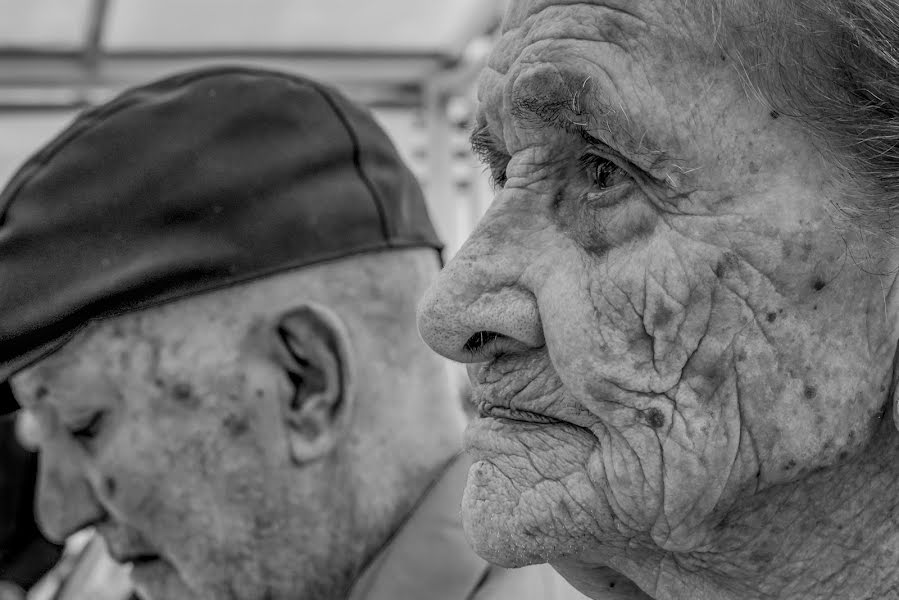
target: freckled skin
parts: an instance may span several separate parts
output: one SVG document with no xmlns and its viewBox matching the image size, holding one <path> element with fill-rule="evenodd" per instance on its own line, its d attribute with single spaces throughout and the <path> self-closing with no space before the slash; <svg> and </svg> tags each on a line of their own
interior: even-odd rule
<svg viewBox="0 0 899 600">
<path fill-rule="evenodd" d="M 116 322 L 129 327 L 121 336 L 106 335 L 109 329 L 101 325 L 74 341 L 68 352 L 55 355 L 17 379 L 23 397 L 28 397 L 28 383 L 39 381 L 48 389 L 46 404 L 31 407 L 41 416 L 46 430 L 60 432 L 41 451 L 41 490 L 38 501 L 42 522 L 54 536 L 66 533 L 64 523 L 84 523 L 92 513 L 110 509 L 117 524 L 101 526 L 100 530 L 127 527 L 141 532 L 136 547 L 152 555 L 162 550 L 169 566 L 144 590 L 150 598 L 243 598 L 257 595 L 252 589 L 263 577 L 261 560 L 248 558 L 279 541 L 274 528 L 258 523 L 253 515 L 272 513 L 285 524 L 289 522 L 281 503 L 286 483 L 267 476 L 265 467 L 274 468 L 276 461 L 257 440 L 264 434 L 275 435 L 262 417 L 269 409 L 237 405 L 220 391 L 243 395 L 236 373 L 246 370 L 233 351 L 226 356 L 212 344 L 228 345 L 228 338 L 215 317 L 195 315 L 194 328 L 184 327 L 175 335 L 159 327 L 162 315 L 123 317 Z M 108 414 L 97 438 L 83 446 L 65 435 L 61 419 L 72 423 L 74 414 L 89 414 L 95 408 Z M 65 509 L 55 500 L 69 498 L 75 479 L 72 466 L 60 464 L 63 453 L 100 484 L 89 494 L 98 500 L 70 501 Z M 190 355 L 172 351 L 175 338 L 192 340 Z M 125 369 L 117 358 L 124 352 L 131 356 Z M 137 576 L 134 581 L 140 590 L 145 583 Z M 234 595 L 223 590 L 237 585 Z M 273 399 L 264 405 L 274 408 Z"/>
<path fill-rule="evenodd" d="M 505 182 L 483 220 L 420 304 L 419 325 L 423 338 L 444 356 L 470 363 L 474 399 L 554 417 L 565 424 L 519 424 L 483 418 L 469 428 L 466 447 L 478 460 L 471 471 L 462 508 L 466 530 L 476 550 L 489 560 L 511 566 L 550 561 L 574 582 L 589 581 L 590 565 L 615 565 L 657 598 L 748 598 L 733 581 L 704 595 L 698 583 L 691 594 L 668 579 L 696 554 L 706 561 L 739 536 L 722 533 L 722 519 L 743 505 L 859 453 L 881 423 L 870 415 L 883 409 L 896 341 L 894 275 L 876 277 L 858 268 L 847 254 L 847 235 L 831 218 L 831 204 L 844 196 L 833 170 L 804 129 L 744 92 L 738 71 L 718 54 L 679 0 L 631 2 L 514 2 L 504 20 L 503 33 L 481 78 L 479 119 L 508 158 Z M 561 122 L 582 123 L 628 167 L 633 184 L 613 203 L 575 192 L 587 186 L 578 161 L 591 144 L 576 132 L 540 127 L 518 107 L 576 92 L 588 110 L 561 110 Z M 477 331 L 497 332 L 501 337 L 480 355 L 465 351 L 464 342 Z"/>
<path fill-rule="evenodd" d="M 40 462 L 37 508 L 40 525 L 52 538 L 61 539 L 85 526 L 94 526 L 118 554 L 160 556 L 163 562 L 132 570 L 132 577 L 144 600 L 327 600 L 344 597 L 360 569 L 395 529 L 439 469 L 457 452 L 465 418 L 447 378 L 445 361 L 425 350 L 415 330 L 415 302 L 438 268 L 433 250 L 417 248 L 330 262 L 90 324 L 61 349 L 12 378 L 17 398 L 38 421 Z M 347 419 L 328 425 L 310 419 L 289 428 L 285 408 L 296 401 L 295 389 L 274 353 L 277 318 L 305 301 L 329 306 L 346 324 L 353 374 L 358 380 L 339 398 Z M 336 445 L 305 462 L 291 453 L 291 435 L 311 436 L 333 426 Z"/>
</svg>

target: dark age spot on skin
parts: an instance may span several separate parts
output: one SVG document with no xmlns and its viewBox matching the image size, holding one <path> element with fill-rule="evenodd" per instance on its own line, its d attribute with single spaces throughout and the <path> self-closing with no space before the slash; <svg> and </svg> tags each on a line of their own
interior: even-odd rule
<svg viewBox="0 0 899 600">
<path fill-rule="evenodd" d="M 758 563 L 767 564 L 771 562 L 774 557 L 774 553 L 766 551 L 756 551 L 751 554 L 751 558 L 754 562 Z"/>
<path fill-rule="evenodd" d="M 826 286 L 826 282 L 821 279 L 822 278 L 817 278 L 813 283 L 813 287 L 815 291 L 820 291 Z"/>
<path fill-rule="evenodd" d="M 738 261 L 737 257 L 731 253 L 725 253 L 719 260 L 716 266 L 715 275 L 720 279 L 724 278 L 728 273 L 730 271 L 737 267 Z"/>
<path fill-rule="evenodd" d="M 843 461 L 847 459 L 849 455 L 848 451 L 844 450 L 839 453 L 839 460 Z"/>
<path fill-rule="evenodd" d="M 777 319 L 777 313 L 773 312 L 769 312 L 771 313 L 768 313 L 766 318 L 769 323 L 774 323 Z"/>
<path fill-rule="evenodd" d="M 262 513 L 258 513 L 253 516 L 255 530 L 260 531 L 268 530 L 278 525 L 278 521 L 270 515 Z"/>
<path fill-rule="evenodd" d="M 660 409 L 653 407 L 641 412 L 641 416 L 649 426 L 655 429 L 659 429 L 665 426 L 666 421 L 664 415 Z"/>
<path fill-rule="evenodd" d="M 231 437 L 238 437 L 247 432 L 249 428 L 249 425 L 246 418 L 238 415 L 228 414 L 223 421 L 223 424 L 226 430 Z"/>
<path fill-rule="evenodd" d="M 39 385 L 35 391 L 35 397 L 38 401 L 42 400 L 48 396 L 49 392 L 48 388 L 44 385 Z"/>
<path fill-rule="evenodd" d="M 804 390 L 804 395 L 806 399 L 811 400 L 817 397 L 817 389 L 813 386 L 807 385 Z"/>
<path fill-rule="evenodd" d="M 655 312 L 653 316 L 652 323 L 655 332 L 661 330 L 669 326 L 674 315 L 673 311 L 666 306 L 660 306 Z"/>
<path fill-rule="evenodd" d="M 760 170 L 760 168 L 758 164 L 752 161 L 749 164 L 748 169 L 751 174 L 758 174 Z"/>
<path fill-rule="evenodd" d="M 104 490 L 108 498 L 113 498 L 117 491 L 117 481 L 112 477 L 106 477 L 103 481 Z"/>
<path fill-rule="evenodd" d="M 775 110 L 771 110 L 769 114 L 771 118 L 776 120 L 777 119 L 780 117 L 780 113 Z"/>
<path fill-rule="evenodd" d="M 255 394 L 256 398 L 260 399 L 264 397 L 264 390 L 260 388 L 255 390 Z"/>
<path fill-rule="evenodd" d="M 186 406 L 193 408 L 199 405 L 199 399 L 195 396 L 193 388 L 191 384 L 186 382 L 176 382 L 172 388 L 172 396 L 174 400 Z"/>
<path fill-rule="evenodd" d="M 787 471 L 792 469 L 795 468 L 797 463 L 794 459 L 790 459 L 784 466 L 782 470 Z"/>
</svg>

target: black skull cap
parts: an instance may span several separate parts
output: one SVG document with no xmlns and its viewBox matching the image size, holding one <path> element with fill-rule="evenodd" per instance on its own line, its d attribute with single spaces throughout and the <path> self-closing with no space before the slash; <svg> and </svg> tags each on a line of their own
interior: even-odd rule
<svg viewBox="0 0 899 600">
<path fill-rule="evenodd" d="M 372 115 L 331 88 L 302 77 L 253 68 L 223 67 L 186 72 L 126 91 L 110 102 L 82 113 L 65 130 L 25 162 L 0 194 L 0 381 L 63 345 L 86 323 L 316 263 L 358 254 L 413 247 L 443 248 L 428 215 L 420 186 Z"/>
</svg>

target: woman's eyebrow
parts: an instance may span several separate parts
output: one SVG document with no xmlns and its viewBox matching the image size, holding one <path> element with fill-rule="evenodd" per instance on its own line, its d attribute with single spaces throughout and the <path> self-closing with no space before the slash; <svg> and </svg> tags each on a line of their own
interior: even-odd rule
<svg viewBox="0 0 899 600">
<path fill-rule="evenodd" d="M 493 155 L 505 153 L 501 146 L 500 142 L 496 139 L 490 130 L 489 126 L 485 124 L 476 124 L 471 131 L 469 138 L 469 143 L 472 150 L 477 156 L 483 159 L 487 158 Z"/>
<path fill-rule="evenodd" d="M 652 137 L 647 129 L 639 129 L 639 125 L 630 118 L 623 107 L 617 107 L 601 98 L 595 90 L 585 85 L 576 91 L 564 90 L 537 95 L 530 94 L 513 97 L 511 113 L 520 126 L 535 129 L 543 129 L 577 135 L 590 144 L 607 144 L 633 156 L 643 157 L 649 162 L 655 164 L 668 160 L 668 154 Z"/>
<path fill-rule="evenodd" d="M 559 93 L 552 93 L 537 95 L 530 94 L 513 97 L 511 114 L 519 124 L 536 128 L 560 129 L 567 132 L 576 131 L 581 131 L 590 126 L 592 118 L 590 113 L 596 109 L 592 106 L 588 109 L 586 99 L 582 98 L 583 92 L 579 90 L 574 92 L 559 90 Z M 591 99 L 588 103 L 592 105 L 597 104 L 595 99 Z"/>
</svg>

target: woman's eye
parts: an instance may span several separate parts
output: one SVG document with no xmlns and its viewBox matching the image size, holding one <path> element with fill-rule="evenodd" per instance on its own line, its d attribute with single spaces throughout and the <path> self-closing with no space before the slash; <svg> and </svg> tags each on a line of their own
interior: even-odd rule
<svg viewBox="0 0 899 600">
<path fill-rule="evenodd" d="M 586 171 L 586 174 L 592 188 L 596 190 L 605 190 L 630 181 L 630 175 L 623 169 L 613 162 L 597 154 L 589 153 L 582 159 L 582 163 Z"/>
</svg>

